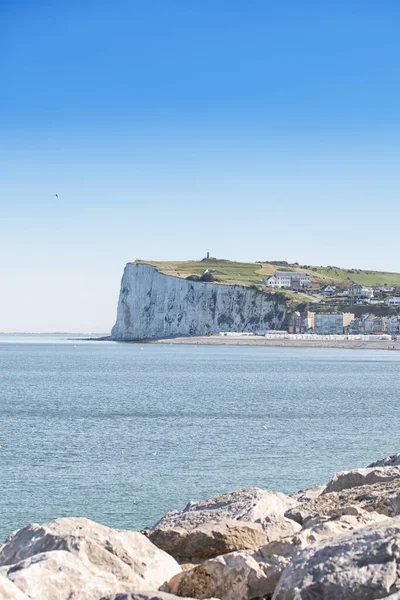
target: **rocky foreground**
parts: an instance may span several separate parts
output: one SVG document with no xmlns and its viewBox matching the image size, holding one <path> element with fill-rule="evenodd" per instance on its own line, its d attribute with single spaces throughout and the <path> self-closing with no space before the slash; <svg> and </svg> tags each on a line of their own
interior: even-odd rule
<svg viewBox="0 0 400 600">
<path fill-rule="evenodd" d="M 315 487 L 292 495 L 252 488 L 244 489 L 188 504 L 183 510 L 169 512 L 151 529 L 141 532 L 115 530 L 82 518 L 66 518 L 42 525 L 31 524 L 13 533 L 0 548 L 0 600 L 173 600 L 179 598 L 234 600 L 268 599 L 279 600 L 370 600 L 375 599 L 400 600 L 400 453 L 360 469 L 336 474 L 326 486 Z"/>
</svg>

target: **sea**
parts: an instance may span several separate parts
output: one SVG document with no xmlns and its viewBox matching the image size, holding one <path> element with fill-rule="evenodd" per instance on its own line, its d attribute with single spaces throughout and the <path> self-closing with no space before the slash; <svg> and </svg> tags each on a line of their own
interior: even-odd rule
<svg viewBox="0 0 400 600">
<path fill-rule="evenodd" d="M 392 351 L 153 344 L 130 344 L 76 340 L 63 336 L 1 336 L 0 348 L 0 542 L 16 529 L 32 522 L 42 523 L 63 516 L 83 516 L 116 528 L 139 529 L 151 526 L 169 509 L 182 509 L 187 502 L 251 485 L 289 493 L 328 481 L 336 471 L 365 466 L 377 459 L 399 451 L 400 399 L 400 353 Z"/>
</svg>

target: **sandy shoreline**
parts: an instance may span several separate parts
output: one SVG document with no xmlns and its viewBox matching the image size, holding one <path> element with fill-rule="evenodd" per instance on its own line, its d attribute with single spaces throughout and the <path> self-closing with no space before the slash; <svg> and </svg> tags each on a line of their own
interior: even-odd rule
<svg viewBox="0 0 400 600">
<path fill-rule="evenodd" d="M 317 340 L 281 339 L 267 339 L 261 336 L 246 337 L 236 336 L 217 336 L 180 337 L 167 339 L 154 340 L 150 343 L 165 344 L 208 345 L 251 346 L 278 347 L 315 348 L 363 349 L 376 350 L 400 350 L 400 341 L 384 340 L 359 341 L 355 340 L 345 340 L 341 341 L 325 340 Z"/>
</svg>

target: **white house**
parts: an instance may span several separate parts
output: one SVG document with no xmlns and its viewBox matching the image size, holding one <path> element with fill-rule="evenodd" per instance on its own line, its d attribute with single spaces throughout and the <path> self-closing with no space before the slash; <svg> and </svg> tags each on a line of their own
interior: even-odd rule
<svg viewBox="0 0 400 600">
<path fill-rule="evenodd" d="M 323 295 L 326 296 L 331 297 L 329 296 L 334 296 L 336 292 L 336 287 L 331 285 L 327 285 L 324 289 L 323 287 Z"/>
<path fill-rule="evenodd" d="M 348 292 L 348 296 L 354 298 L 370 298 L 374 297 L 374 291 L 372 287 L 369 287 L 359 284 L 354 283 L 349 287 Z"/>
<path fill-rule="evenodd" d="M 400 304 L 400 297 L 393 297 L 385 299 L 385 304 L 388 306 L 399 306 Z"/>
<path fill-rule="evenodd" d="M 265 285 L 266 285 L 269 287 L 275 288 L 281 286 L 278 286 L 278 281 L 276 277 L 274 276 L 269 276 L 271 277 L 267 277 L 264 281 Z"/>
<path fill-rule="evenodd" d="M 270 287 L 283 288 L 291 288 L 294 282 L 296 282 L 296 287 L 307 287 L 311 282 L 311 277 L 309 273 L 301 272 L 280 271 L 276 271 L 274 275 L 267 278 L 264 281 L 265 284 Z"/>
</svg>

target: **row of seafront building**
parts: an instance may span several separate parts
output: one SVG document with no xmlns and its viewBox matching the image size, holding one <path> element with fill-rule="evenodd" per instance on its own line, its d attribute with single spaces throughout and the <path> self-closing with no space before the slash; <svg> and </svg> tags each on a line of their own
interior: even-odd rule
<svg viewBox="0 0 400 600">
<path fill-rule="evenodd" d="M 352 341 L 370 341 L 383 340 L 387 341 L 392 339 L 392 336 L 387 334 L 373 335 L 367 335 L 361 334 L 357 335 L 347 334 L 336 334 L 338 335 L 330 334 L 325 335 L 308 333 L 302 334 L 292 334 L 285 331 L 275 331 L 264 334 L 265 339 L 278 340 L 280 339 L 297 340 L 322 341 L 320 340 L 335 341 L 349 340 Z"/>
<path fill-rule="evenodd" d="M 348 313 L 338 312 L 334 313 L 324 312 L 319 313 L 310 311 L 303 312 L 295 311 L 290 316 L 287 329 L 288 333 L 294 334 L 299 333 L 299 334 L 310 333 L 320 335 L 339 335 L 348 334 L 353 335 L 386 334 L 391 336 L 400 334 L 400 316 L 378 316 L 371 314 L 365 314 L 357 317 L 352 313 Z"/>
<path fill-rule="evenodd" d="M 288 333 L 297 333 L 301 334 L 306 333 L 312 333 L 320 335 L 339 335 L 343 334 L 346 327 L 354 320 L 355 316 L 353 313 L 345 313 L 341 312 L 335 313 L 318 313 L 310 311 L 301 312 L 295 311 L 290 316 L 288 324 Z"/>
</svg>

